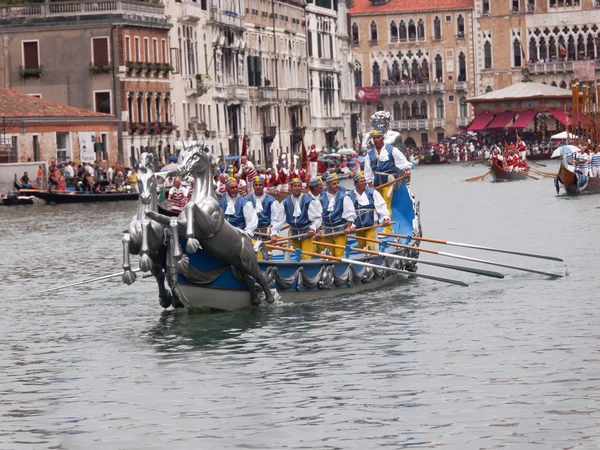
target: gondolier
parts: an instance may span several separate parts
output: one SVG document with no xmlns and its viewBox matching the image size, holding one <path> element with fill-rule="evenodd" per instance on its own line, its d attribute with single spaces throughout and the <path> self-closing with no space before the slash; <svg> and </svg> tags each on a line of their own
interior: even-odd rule
<svg viewBox="0 0 600 450">
<path fill-rule="evenodd" d="M 347 233 L 350 233 L 356 216 L 353 202 L 345 188 L 339 186 L 339 180 L 337 174 L 329 174 L 325 181 L 327 185 L 327 191 L 322 193 L 319 199 L 321 203 L 323 211 L 323 237 L 319 240 L 322 242 L 345 246 L 347 241 Z M 332 247 L 332 255 L 340 257 L 344 255 L 344 248 Z"/>
<path fill-rule="evenodd" d="M 182 212 L 188 200 L 188 190 L 181 186 L 181 182 L 180 178 L 176 178 L 173 187 L 169 190 L 168 197 L 168 201 L 172 202 L 171 210 L 178 213 Z"/>
<path fill-rule="evenodd" d="M 313 238 L 320 228 L 322 221 L 322 207 L 320 202 L 311 195 L 302 193 L 302 183 L 300 179 L 294 178 L 291 182 L 291 190 L 292 194 L 284 199 L 282 206 L 285 220 L 290 226 L 291 236 L 302 236 L 292 240 L 292 246 L 311 253 L 314 249 Z M 279 222 L 272 225 L 276 230 L 280 230 L 283 224 Z M 277 237 L 273 234 L 270 241 L 276 242 Z M 310 259 L 310 256 L 303 255 L 302 260 Z"/>
<path fill-rule="evenodd" d="M 348 195 L 353 202 L 356 213 L 356 218 L 354 221 L 354 228 L 360 228 L 375 226 L 375 212 L 377 212 L 378 218 L 378 222 L 385 226 L 389 225 L 391 216 L 384 199 L 378 191 L 368 186 L 363 171 L 353 177 L 355 188 Z M 371 238 L 375 238 L 375 227 L 367 230 L 361 230 L 356 232 L 356 236 Z M 365 240 L 357 239 L 357 243 L 360 248 L 364 248 L 369 243 Z"/>
<path fill-rule="evenodd" d="M 526 145 L 522 140 L 520 136 L 518 136 L 517 139 L 516 145 L 516 149 L 521 159 L 526 159 L 527 146 Z"/>
<path fill-rule="evenodd" d="M 391 117 L 390 113 L 386 111 L 379 111 L 372 115 L 370 119 L 373 130 L 373 136 L 374 148 L 368 151 L 364 171 L 366 180 L 370 187 L 376 187 L 387 182 L 386 174 L 400 176 L 405 175 L 410 176 L 411 164 L 400 150 L 391 144 L 384 144 L 384 136 L 390 127 Z"/>
<path fill-rule="evenodd" d="M 258 225 L 256 231 L 266 234 L 272 223 L 278 223 L 282 222 L 281 215 L 282 217 L 281 207 L 280 203 L 272 196 L 264 191 L 265 185 L 265 180 L 263 176 L 256 176 L 253 181 L 253 189 L 254 193 L 248 196 L 248 200 L 252 203 L 258 217 Z M 272 229 L 272 233 L 276 235 L 281 230 Z M 264 239 L 260 235 L 257 239 Z"/>
<path fill-rule="evenodd" d="M 220 201 L 220 205 L 224 213 L 224 218 L 233 226 L 242 230 L 251 236 L 255 230 L 258 224 L 258 218 L 253 205 L 247 198 L 238 194 L 238 184 L 235 178 L 230 178 L 226 184 L 226 193 Z"/>
</svg>

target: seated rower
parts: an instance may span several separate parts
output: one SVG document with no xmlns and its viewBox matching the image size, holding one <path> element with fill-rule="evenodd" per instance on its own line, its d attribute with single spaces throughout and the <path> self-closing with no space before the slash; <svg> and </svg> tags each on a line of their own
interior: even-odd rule
<svg viewBox="0 0 600 450">
<path fill-rule="evenodd" d="M 338 176 L 334 173 L 329 175 L 326 180 L 327 188 L 326 192 L 321 193 L 320 200 L 323 211 L 323 235 L 320 239 L 321 242 L 334 244 L 341 246 L 345 246 L 347 241 L 347 234 L 351 232 L 356 215 L 354 205 L 345 188 L 340 188 Z M 331 248 L 333 256 L 343 257 L 345 252 L 344 248 L 336 248 Z M 322 252 L 321 246 L 319 246 L 317 251 Z"/>
<path fill-rule="evenodd" d="M 291 241 L 293 248 L 311 252 L 314 251 L 313 239 L 315 235 L 320 229 L 322 220 L 322 209 L 321 204 L 312 194 L 302 194 L 302 181 L 295 177 L 291 182 L 291 194 L 282 201 L 283 217 L 290 226 L 291 236 L 304 235 Z M 273 224 L 273 228 L 278 231 L 282 228 L 282 223 Z M 275 245 L 278 237 L 272 233 L 271 239 L 271 243 Z M 304 261 L 312 258 L 307 255 L 302 255 Z"/>
<path fill-rule="evenodd" d="M 353 225 L 357 228 L 372 227 L 375 223 L 375 210 L 378 215 L 379 223 L 385 226 L 390 226 L 390 213 L 382 196 L 378 191 L 368 186 L 363 171 L 353 177 L 355 188 L 348 195 L 353 202 L 356 213 L 356 218 Z M 375 238 L 375 228 L 364 230 L 356 231 L 356 236 L 371 238 Z M 360 248 L 365 248 L 367 244 L 373 246 L 373 244 L 357 238 L 357 243 Z"/>
<path fill-rule="evenodd" d="M 225 219 L 233 226 L 242 230 L 251 236 L 258 225 L 258 218 L 253 205 L 247 198 L 238 194 L 238 185 L 235 178 L 230 178 L 226 184 L 226 193 L 220 201 L 220 205 L 224 212 Z"/>
<path fill-rule="evenodd" d="M 283 221 L 280 203 L 271 195 L 265 192 L 265 180 L 263 176 L 256 176 L 253 181 L 253 194 L 249 195 L 248 199 L 253 205 L 258 217 L 258 225 L 256 231 L 267 234 L 271 225 L 273 224 L 277 224 Z M 276 229 L 272 226 L 272 234 L 277 234 L 280 230 Z M 258 236 L 257 239 L 265 240 L 264 236 Z"/>
</svg>

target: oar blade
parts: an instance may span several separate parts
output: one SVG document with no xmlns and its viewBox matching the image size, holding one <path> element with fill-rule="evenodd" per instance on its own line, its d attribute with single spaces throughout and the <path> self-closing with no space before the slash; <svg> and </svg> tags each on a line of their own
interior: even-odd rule
<svg viewBox="0 0 600 450">
<path fill-rule="evenodd" d="M 481 246 L 470 244 L 454 242 L 450 241 L 446 241 L 447 245 L 451 245 L 456 246 L 476 249 L 501 253 L 511 254 L 516 255 L 541 259 L 563 262 L 564 261 L 562 258 L 551 256 L 535 254 L 531 253 L 521 252 L 511 250 L 507 250 L 489 247 Z"/>
<path fill-rule="evenodd" d="M 486 276 L 501 279 L 505 278 L 503 274 L 495 271 L 491 271 L 477 268 L 440 263 L 424 260 L 418 260 L 420 264 L 430 265 L 448 269 L 453 270 L 461 271 L 478 275 Z"/>
</svg>

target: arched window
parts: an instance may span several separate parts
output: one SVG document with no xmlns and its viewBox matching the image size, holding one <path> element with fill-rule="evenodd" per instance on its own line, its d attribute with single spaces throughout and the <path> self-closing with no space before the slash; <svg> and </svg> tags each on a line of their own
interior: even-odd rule
<svg viewBox="0 0 600 450">
<path fill-rule="evenodd" d="M 492 53 L 491 44 L 488 40 L 484 45 L 484 57 L 485 69 L 490 69 L 493 67 L 492 62 Z"/>
<path fill-rule="evenodd" d="M 541 37 L 539 43 L 539 58 L 541 62 L 543 62 L 548 58 L 545 38 Z"/>
<path fill-rule="evenodd" d="M 380 68 L 377 62 L 375 62 L 372 67 L 372 85 L 374 86 L 378 86 L 382 83 L 381 82 Z"/>
<path fill-rule="evenodd" d="M 417 61 L 415 60 L 414 59 L 411 65 L 411 79 L 414 81 L 418 82 L 422 82 L 422 78 L 420 74 L 420 67 Z"/>
<path fill-rule="evenodd" d="M 458 80 L 459 82 L 463 81 L 466 81 L 467 72 L 466 69 L 466 59 L 465 55 L 462 51 L 459 55 L 458 59 L 459 65 L 458 63 L 459 69 Z"/>
<path fill-rule="evenodd" d="M 530 39 L 529 48 L 529 61 L 534 62 L 538 61 L 538 54 L 537 50 L 538 50 L 535 40 L 532 38 Z"/>
<path fill-rule="evenodd" d="M 590 59 L 595 59 L 594 40 L 592 36 L 588 34 L 587 43 L 587 58 Z"/>
<path fill-rule="evenodd" d="M 394 42 L 398 40 L 398 29 L 396 24 L 393 20 L 390 24 L 390 39 L 393 43 Z"/>
<path fill-rule="evenodd" d="M 392 75 L 393 81 L 398 82 L 399 82 L 401 77 L 400 66 L 398 61 L 394 61 L 394 62 L 392 65 Z"/>
<path fill-rule="evenodd" d="M 403 104 L 402 109 L 402 118 L 406 120 L 410 119 L 410 107 L 407 101 L 406 100 Z"/>
<path fill-rule="evenodd" d="M 567 51 L 568 59 L 572 61 L 576 59 L 576 55 L 575 42 L 573 36 L 569 36 L 568 41 L 568 46 Z"/>
<path fill-rule="evenodd" d="M 417 37 L 417 27 L 415 27 L 415 23 L 412 19 L 408 21 L 408 38 L 411 42 L 418 38 Z"/>
<path fill-rule="evenodd" d="M 426 101 L 424 99 L 421 103 L 420 110 L 420 115 L 422 119 L 427 119 L 428 117 L 428 106 Z"/>
<path fill-rule="evenodd" d="M 560 86 L 559 84 L 560 88 L 566 89 L 567 87 L 567 85 L 565 81 L 563 81 L 565 80 L 561 81 Z"/>
<path fill-rule="evenodd" d="M 442 59 L 441 55 L 437 54 L 435 58 L 435 74 L 436 82 L 443 82 L 443 76 Z"/>
<path fill-rule="evenodd" d="M 460 38 L 464 38 L 465 36 L 465 23 L 464 18 L 463 16 L 459 14 L 457 18 L 457 37 Z"/>
<path fill-rule="evenodd" d="M 485 93 L 488 93 L 493 91 L 493 88 L 492 87 L 488 85 L 485 90 Z"/>
<path fill-rule="evenodd" d="M 351 29 L 352 27 L 352 44 L 359 44 L 359 28 L 357 23 L 353 23 Z"/>
<path fill-rule="evenodd" d="M 465 118 L 469 117 L 468 116 L 468 105 L 465 97 L 462 97 L 460 100 L 460 117 Z"/>
<path fill-rule="evenodd" d="M 551 84 L 551 86 L 557 87 L 557 83 L 554 81 L 552 81 Z"/>
<path fill-rule="evenodd" d="M 419 19 L 417 26 L 417 38 L 420 40 L 424 40 L 425 38 L 425 32 L 424 23 L 422 19 Z"/>
<path fill-rule="evenodd" d="M 417 119 L 421 118 L 419 116 L 420 114 L 419 105 L 416 100 L 412 102 L 411 109 L 411 114 L 413 119 Z"/>
<path fill-rule="evenodd" d="M 354 69 L 354 77 L 355 87 L 362 87 L 362 69 L 358 64 Z"/>
<path fill-rule="evenodd" d="M 434 30 L 433 39 L 436 40 L 441 40 L 441 21 L 437 15 L 434 19 Z"/>
<path fill-rule="evenodd" d="M 401 120 L 402 117 L 401 112 L 401 108 L 399 103 L 397 102 L 394 103 L 393 112 L 393 116 L 394 120 Z"/>
<path fill-rule="evenodd" d="M 579 34 L 577 45 L 577 58 L 580 59 L 585 59 L 586 52 L 586 48 L 583 36 Z"/>
<path fill-rule="evenodd" d="M 424 82 L 429 82 L 429 66 L 427 61 L 425 59 L 422 63 L 421 68 L 421 72 L 423 76 Z"/>
<path fill-rule="evenodd" d="M 556 41 L 554 37 L 550 37 L 549 40 L 549 51 L 548 51 L 550 59 L 551 58 L 557 58 L 557 50 Z"/>
<path fill-rule="evenodd" d="M 513 55 L 514 67 L 521 67 L 522 62 L 521 59 L 521 46 L 519 40 L 515 39 L 513 42 Z"/>
<path fill-rule="evenodd" d="M 440 98 L 438 98 L 436 104 L 435 104 L 437 112 L 437 118 L 439 119 L 443 119 L 444 117 L 444 100 L 443 100 Z"/>
<path fill-rule="evenodd" d="M 377 42 L 378 40 L 377 30 L 377 26 L 375 22 L 373 20 L 370 25 L 370 41 L 373 42 Z"/>
<path fill-rule="evenodd" d="M 399 38 L 401 41 L 405 41 L 407 38 L 407 32 L 405 23 L 402 19 L 399 24 Z"/>
</svg>

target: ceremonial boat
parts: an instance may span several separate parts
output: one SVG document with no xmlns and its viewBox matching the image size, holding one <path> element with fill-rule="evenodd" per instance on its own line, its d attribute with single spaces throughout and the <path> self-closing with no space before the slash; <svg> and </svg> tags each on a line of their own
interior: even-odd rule
<svg viewBox="0 0 600 450">
<path fill-rule="evenodd" d="M 387 195 L 393 195 L 391 204 L 393 232 L 407 237 L 403 238 L 382 238 L 380 251 L 390 255 L 412 258 L 409 260 L 353 252 L 350 248 L 356 241 L 350 239 L 345 258 L 335 258 L 325 254 L 303 261 L 299 250 L 279 253 L 271 248 L 266 248 L 261 241 L 253 242 L 247 234 L 226 222 L 215 193 L 212 180 L 214 158 L 202 144 L 184 150 L 183 160 L 178 169 L 180 177 L 193 175 L 195 189 L 191 199 L 177 218 L 161 214 L 156 201 L 156 191 L 152 188 L 151 179 L 144 180 L 142 168 L 138 169 L 138 186 L 140 194 L 138 213 L 124 237 L 123 281 L 127 284 L 134 283 L 136 276 L 129 261 L 129 254 L 140 254 L 140 270 L 152 272 L 157 279 L 161 306 L 184 306 L 191 310 L 235 310 L 265 301 L 299 302 L 332 297 L 375 289 L 412 276 L 434 277 L 415 274 L 418 242 L 412 238 L 421 236 L 419 204 L 403 181 L 387 186 Z M 153 237 L 145 216 L 162 225 L 167 235 L 165 239 L 157 235 Z M 154 243 L 166 242 L 167 250 L 163 261 L 158 257 L 160 250 L 152 250 Z M 146 191 L 155 197 L 149 201 Z M 171 292 L 164 288 L 165 279 Z"/>
<path fill-rule="evenodd" d="M 99 193 L 72 191 L 49 191 L 30 189 L 22 189 L 19 191 L 23 194 L 27 194 L 41 199 L 49 203 L 61 204 L 72 203 L 112 202 L 113 201 L 138 200 L 138 193 L 134 192 L 126 192 L 122 193 L 118 192 L 112 193 Z"/>
<path fill-rule="evenodd" d="M 508 181 L 513 181 L 524 180 L 528 178 L 528 174 L 529 170 L 517 171 L 506 171 L 496 164 L 492 162 L 491 167 L 491 174 L 495 182 Z"/>
<path fill-rule="evenodd" d="M 554 180 L 557 194 L 559 193 L 560 185 L 564 186 L 567 194 L 572 195 L 577 195 L 583 193 L 600 193 L 600 178 L 594 177 L 589 177 L 569 168 L 565 160 L 563 159 L 559 167 L 558 172 Z"/>
</svg>

